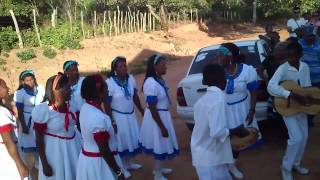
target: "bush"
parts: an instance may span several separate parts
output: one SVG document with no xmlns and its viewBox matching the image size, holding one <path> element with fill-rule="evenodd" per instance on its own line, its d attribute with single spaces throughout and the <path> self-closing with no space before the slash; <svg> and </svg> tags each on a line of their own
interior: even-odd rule
<svg viewBox="0 0 320 180">
<path fill-rule="evenodd" d="M 46 57 L 50 59 L 53 59 L 57 54 L 55 50 L 49 47 L 45 47 L 43 51 L 43 55 Z"/>
<path fill-rule="evenodd" d="M 18 39 L 16 34 L 12 27 L 7 27 L 3 28 L 0 28 L 0 52 L 3 51 L 8 51 L 16 47 L 18 43 Z"/>
<path fill-rule="evenodd" d="M 16 54 L 17 56 L 21 61 L 21 62 L 25 63 L 27 61 L 36 57 L 35 52 L 33 49 L 26 49 L 26 50 L 19 52 Z"/>
<path fill-rule="evenodd" d="M 3 66 L 7 64 L 6 60 L 1 58 L 0 59 L 0 66 Z"/>
<path fill-rule="evenodd" d="M 78 25 L 74 25 L 71 33 L 70 27 L 68 23 L 65 23 L 60 25 L 55 28 L 48 28 L 41 32 L 42 43 L 49 46 L 50 45 L 55 47 L 59 49 L 79 49 L 83 47 L 80 45 L 81 33 L 80 27 Z"/>
<path fill-rule="evenodd" d="M 27 30 L 22 33 L 23 34 L 23 38 L 22 36 L 24 43 L 24 45 L 27 47 L 35 47 L 39 46 L 39 45 L 36 35 L 35 31 L 31 29 L 29 29 Z"/>
</svg>

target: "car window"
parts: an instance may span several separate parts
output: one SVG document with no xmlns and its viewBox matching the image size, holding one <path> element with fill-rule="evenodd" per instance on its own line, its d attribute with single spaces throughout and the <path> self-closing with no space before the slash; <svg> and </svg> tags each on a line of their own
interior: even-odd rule
<svg viewBox="0 0 320 180">
<path fill-rule="evenodd" d="M 200 73 L 202 73 L 202 69 L 207 65 L 211 63 L 217 63 L 218 51 L 217 49 L 211 49 L 213 50 L 201 51 L 200 51 L 196 56 L 190 69 L 189 74 L 190 75 Z M 261 64 L 258 51 L 257 46 L 253 45 L 251 46 L 241 46 L 239 47 L 242 54 L 245 55 L 245 62 L 243 63 L 256 67 Z"/>
</svg>

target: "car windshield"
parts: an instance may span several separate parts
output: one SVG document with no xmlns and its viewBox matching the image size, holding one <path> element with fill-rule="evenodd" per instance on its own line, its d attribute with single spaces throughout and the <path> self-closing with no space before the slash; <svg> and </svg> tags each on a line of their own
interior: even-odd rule
<svg viewBox="0 0 320 180">
<path fill-rule="evenodd" d="M 218 49 L 212 49 L 210 50 L 202 51 L 197 54 L 195 60 L 194 60 L 189 72 L 189 75 L 200 73 L 202 73 L 202 69 L 208 64 L 217 62 L 218 53 Z M 256 67 L 261 64 L 259 54 L 257 47 L 258 46 L 252 45 L 248 45 L 250 46 L 239 46 L 240 50 L 243 55 L 245 55 L 245 62 L 243 63 Z"/>
</svg>

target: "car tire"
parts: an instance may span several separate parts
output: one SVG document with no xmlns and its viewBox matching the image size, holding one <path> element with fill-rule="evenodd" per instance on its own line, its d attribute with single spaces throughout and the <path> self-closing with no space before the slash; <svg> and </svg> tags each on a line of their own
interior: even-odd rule
<svg viewBox="0 0 320 180">
<path fill-rule="evenodd" d="M 194 124 L 188 123 L 186 123 L 187 126 L 190 131 L 192 132 L 194 127 Z"/>
</svg>

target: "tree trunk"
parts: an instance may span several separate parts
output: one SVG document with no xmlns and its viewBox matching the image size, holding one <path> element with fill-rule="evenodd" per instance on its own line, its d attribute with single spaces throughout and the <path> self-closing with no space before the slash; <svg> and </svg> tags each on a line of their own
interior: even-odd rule
<svg viewBox="0 0 320 180">
<path fill-rule="evenodd" d="M 103 35 L 106 36 L 105 26 L 106 22 L 106 11 L 104 11 L 103 14 L 103 24 L 102 28 L 103 32 Z"/>
<path fill-rule="evenodd" d="M 255 24 L 257 20 L 257 14 L 256 10 L 257 6 L 257 1 L 259 0 L 254 0 L 253 3 L 253 17 L 252 22 Z"/>
<path fill-rule="evenodd" d="M 39 31 L 36 20 L 36 11 L 34 8 L 33 11 L 34 25 L 35 29 L 38 41 L 40 47 L 42 47 L 42 45 Z"/>
<path fill-rule="evenodd" d="M 83 11 L 81 11 L 81 25 L 83 37 L 85 40 L 85 33 L 84 28 L 83 15 Z"/>
<path fill-rule="evenodd" d="M 19 47 L 20 49 L 23 48 L 23 43 L 21 35 L 17 21 L 15 16 L 13 10 L 9 10 L 10 13 L 14 23 L 17 36 L 19 40 Z"/>
</svg>

